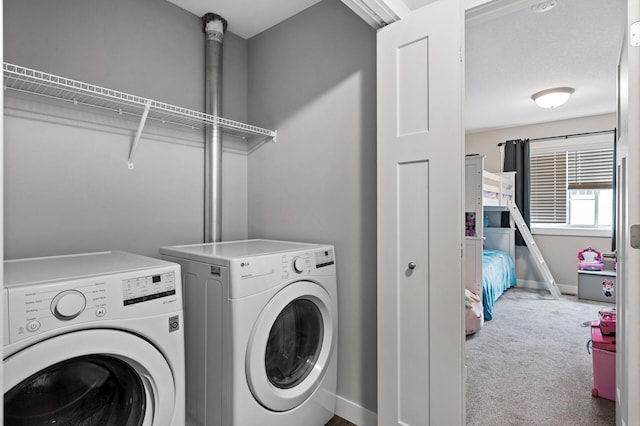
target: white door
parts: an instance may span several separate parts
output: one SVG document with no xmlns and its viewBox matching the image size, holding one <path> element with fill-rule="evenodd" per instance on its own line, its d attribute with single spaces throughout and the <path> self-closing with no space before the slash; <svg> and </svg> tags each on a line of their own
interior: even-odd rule
<svg viewBox="0 0 640 426">
<path fill-rule="evenodd" d="M 618 280 L 619 284 L 618 311 L 619 325 L 616 358 L 617 371 L 616 380 L 618 393 L 617 397 L 616 424 L 622 426 L 636 425 L 640 424 L 640 350 L 640 278 L 640 250 L 632 243 L 631 226 L 640 224 L 640 58 L 640 47 L 631 45 L 629 38 L 630 28 L 633 23 L 640 21 L 640 3 L 636 0 L 628 0 L 628 34 L 624 41 L 619 67 L 619 142 L 617 146 L 618 205 L 617 247 L 619 252 Z M 640 28 L 635 28 L 635 34 L 639 32 Z"/>
<path fill-rule="evenodd" d="M 463 359 L 464 355 L 462 265 L 463 133 L 462 107 L 463 91 L 463 11 L 461 0 L 439 0 L 424 7 L 379 31 L 377 40 L 378 184 L 378 424 L 383 425 L 462 425 L 464 421 Z"/>
</svg>

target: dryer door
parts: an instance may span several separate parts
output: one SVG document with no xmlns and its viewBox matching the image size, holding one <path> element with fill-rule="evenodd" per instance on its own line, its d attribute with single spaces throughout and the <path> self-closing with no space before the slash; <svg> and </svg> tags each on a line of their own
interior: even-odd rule
<svg viewBox="0 0 640 426">
<path fill-rule="evenodd" d="M 245 360 L 248 384 L 254 396 L 264 407 L 274 411 L 284 411 L 292 409 L 306 400 L 320 384 L 326 372 L 327 365 L 335 346 L 336 332 L 335 308 L 328 293 L 318 284 L 308 281 L 299 281 L 288 286 L 276 294 L 262 311 L 255 324 L 250 338 Z"/>
<path fill-rule="evenodd" d="M 79 331 L 59 336 L 34 344 L 4 360 L 4 425 L 117 425 L 121 426 L 166 425 L 171 423 L 175 402 L 175 386 L 170 367 L 158 349 L 147 341 L 126 332 L 100 329 Z"/>
</svg>

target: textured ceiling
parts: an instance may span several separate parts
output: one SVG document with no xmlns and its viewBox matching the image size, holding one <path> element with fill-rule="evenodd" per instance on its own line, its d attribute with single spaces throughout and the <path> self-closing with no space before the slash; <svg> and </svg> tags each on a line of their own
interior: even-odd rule
<svg viewBox="0 0 640 426">
<path fill-rule="evenodd" d="M 625 19 L 626 0 L 553 0 L 557 5 L 544 13 L 537 13 L 532 10 L 542 0 L 499 0 L 468 12 L 466 27 L 466 130 L 470 132 L 544 122 L 614 112 L 616 108 L 616 72 Z M 218 13 L 228 20 L 230 31 L 244 38 L 249 38 L 318 2 L 313 0 L 168 0 L 200 17 L 208 12 Z M 575 88 L 575 92 L 566 105 L 550 110 L 544 110 L 536 106 L 529 96 L 547 88 L 566 86 Z M 434 0 L 403 0 L 410 9 L 415 9 Z"/>
<path fill-rule="evenodd" d="M 466 130 L 472 131 L 551 121 L 616 112 L 616 84 L 617 64 L 623 36 L 626 0 L 557 0 L 557 5 L 545 13 L 535 13 L 531 6 L 540 1 L 519 2 L 519 7 L 506 13 L 497 12 L 474 16 L 468 15 L 466 30 Z M 536 106 L 531 99 L 532 94 L 541 90 L 562 86 L 574 87 L 575 92 L 566 104 L 558 108 L 545 110 Z"/>
</svg>

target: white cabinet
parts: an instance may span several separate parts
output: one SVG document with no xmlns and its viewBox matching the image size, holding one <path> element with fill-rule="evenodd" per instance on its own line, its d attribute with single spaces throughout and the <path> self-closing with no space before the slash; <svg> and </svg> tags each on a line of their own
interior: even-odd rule
<svg viewBox="0 0 640 426">
<path fill-rule="evenodd" d="M 584 299 L 612 303 L 616 303 L 616 272 L 607 270 L 603 271 L 598 271 L 578 270 L 578 297 Z"/>
</svg>

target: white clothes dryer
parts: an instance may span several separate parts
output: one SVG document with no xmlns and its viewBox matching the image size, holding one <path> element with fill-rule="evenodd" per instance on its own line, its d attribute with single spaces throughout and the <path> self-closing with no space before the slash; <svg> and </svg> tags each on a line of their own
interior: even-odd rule
<svg viewBox="0 0 640 426">
<path fill-rule="evenodd" d="M 337 293 L 334 246 L 266 240 L 241 241 L 204 244 L 160 248 L 161 258 L 181 264 L 185 299 L 185 326 L 187 389 L 187 424 L 202 426 L 323 426 L 334 416 L 337 373 Z"/>
<path fill-rule="evenodd" d="M 181 282 L 179 265 L 160 260 L 117 251 L 5 261 L 4 308 L 4 425 L 55 425 L 181 426 L 185 424 L 184 381 L 184 341 Z"/>
</svg>

